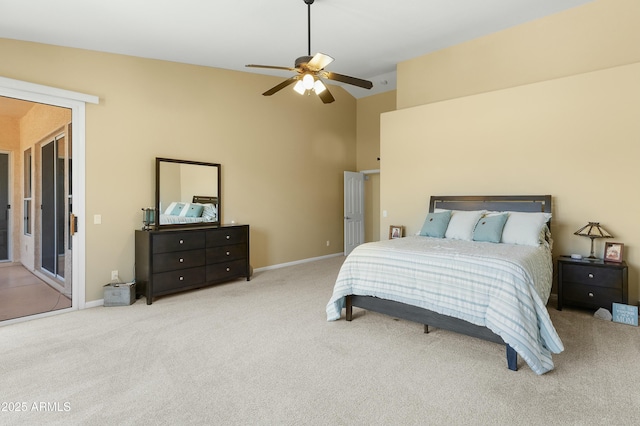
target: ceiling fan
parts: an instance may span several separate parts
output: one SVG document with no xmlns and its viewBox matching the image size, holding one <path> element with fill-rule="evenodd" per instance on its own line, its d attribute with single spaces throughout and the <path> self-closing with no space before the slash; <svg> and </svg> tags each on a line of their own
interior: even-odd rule
<svg viewBox="0 0 640 426">
<path fill-rule="evenodd" d="M 323 69 L 335 59 L 322 53 L 317 53 L 311 57 L 311 6 L 315 0 L 303 0 L 308 7 L 308 51 L 307 56 L 301 56 L 295 60 L 295 65 L 293 68 L 289 67 L 251 64 L 246 65 L 246 67 L 273 69 L 292 71 L 296 72 L 296 75 L 286 80 L 263 93 L 264 96 L 270 96 L 290 85 L 295 83 L 294 90 L 300 94 L 314 92 L 319 96 L 323 103 L 332 103 L 335 99 L 322 81 L 323 78 L 348 84 L 367 89 L 371 89 L 373 86 L 372 82 L 365 80 L 340 74 Z"/>
</svg>

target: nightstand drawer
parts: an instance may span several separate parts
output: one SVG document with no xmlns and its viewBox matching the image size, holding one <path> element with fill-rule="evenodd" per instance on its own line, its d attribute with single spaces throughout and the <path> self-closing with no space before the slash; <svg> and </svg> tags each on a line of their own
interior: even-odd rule
<svg viewBox="0 0 640 426">
<path fill-rule="evenodd" d="M 622 273 L 620 269 L 612 269 L 608 268 L 585 266 L 581 265 L 563 264 L 563 280 L 566 282 L 576 283 L 591 286 L 618 288 L 622 288 Z"/>
<path fill-rule="evenodd" d="M 612 307 L 612 302 L 622 303 L 623 296 L 621 287 L 616 289 L 604 287 L 576 284 L 570 284 L 565 283 L 563 290 L 564 303 L 569 304 L 576 304 L 597 309 L 601 307 L 611 311 Z"/>
</svg>

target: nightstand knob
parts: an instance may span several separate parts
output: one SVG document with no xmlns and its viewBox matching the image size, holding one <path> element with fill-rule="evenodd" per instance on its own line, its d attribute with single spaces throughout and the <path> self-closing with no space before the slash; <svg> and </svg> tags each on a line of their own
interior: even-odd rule
<svg viewBox="0 0 640 426">
<path fill-rule="evenodd" d="M 588 294 L 589 297 L 594 297 L 594 294 L 590 292 Z"/>
<path fill-rule="evenodd" d="M 591 273 L 589 273 L 588 276 L 588 278 L 594 278 L 594 275 Z"/>
</svg>

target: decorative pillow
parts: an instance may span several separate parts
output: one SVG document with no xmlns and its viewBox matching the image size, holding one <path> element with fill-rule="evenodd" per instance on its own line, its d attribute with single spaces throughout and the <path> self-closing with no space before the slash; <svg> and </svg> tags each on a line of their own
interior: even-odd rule
<svg viewBox="0 0 640 426">
<path fill-rule="evenodd" d="M 204 209 L 204 206 L 200 204 L 190 203 L 186 209 L 184 209 L 184 216 L 189 217 L 201 217 L 202 214 Z"/>
<path fill-rule="evenodd" d="M 501 241 L 502 243 L 513 244 L 537 246 L 542 242 L 541 235 L 544 239 L 544 228 L 551 217 L 551 213 L 521 212 L 508 212 L 509 216 L 503 230 Z"/>
<path fill-rule="evenodd" d="M 495 243 L 500 243 L 503 229 L 508 218 L 508 213 L 501 213 L 499 214 L 490 214 L 483 217 L 478 221 L 474 230 L 473 237 L 473 241 L 479 241 Z"/>
<path fill-rule="evenodd" d="M 203 203 L 203 208 L 202 217 L 209 221 L 213 221 L 217 220 L 217 208 L 214 204 L 208 203 L 204 204 Z"/>
<path fill-rule="evenodd" d="M 472 240 L 475 227 L 479 219 L 481 218 L 485 211 L 469 211 L 451 210 L 451 217 L 444 237 L 449 239 Z"/>
<path fill-rule="evenodd" d="M 177 202 L 171 202 L 167 208 L 164 213 L 168 215 L 174 215 L 179 216 L 182 211 L 185 205 L 185 203 Z"/>
<path fill-rule="evenodd" d="M 419 235 L 438 238 L 443 238 L 450 220 L 451 215 L 451 211 L 441 211 L 443 212 L 429 213 L 425 220 Z"/>
</svg>

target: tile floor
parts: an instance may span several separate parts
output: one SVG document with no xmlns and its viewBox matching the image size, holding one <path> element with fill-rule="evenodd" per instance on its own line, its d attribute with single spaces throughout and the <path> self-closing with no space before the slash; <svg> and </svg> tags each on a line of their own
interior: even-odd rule
<svg viewBox="0 0 640 426">
<path fill-rule="evenodd" d="M 48 285 L 21 265 L 13 265 L 0 268 L 0 321 L 12 319 L 60 309 L 71 307 L 71 300 L 60 293 Z"/>
</svg>

